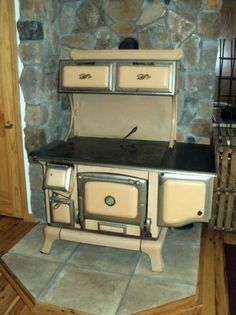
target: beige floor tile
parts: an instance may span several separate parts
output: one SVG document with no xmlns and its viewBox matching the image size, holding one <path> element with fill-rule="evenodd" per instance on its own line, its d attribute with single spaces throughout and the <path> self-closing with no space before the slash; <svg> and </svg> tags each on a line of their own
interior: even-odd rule
<svg viewBox="0 0 236 315">
<path fill-rule="evenodd" d="M 77 266 L 81 268 L 86 268 L 93 269 L 98 271 L 102 271 L 120 273 L 128 275 L 132 273 L 136 267 L 137 261 L 140 255 L 140 252 L 127 250 L 117 249 L 107 247 L 90 245 L 80 244 L 74 252 L 68 261 L 68 263 Z"/>
<path fill-rule="evenodd" d="M 53 303 L 59 305 L 76 309 L 94 314 L 103 315 L 114 315 L 124 292 L 128 281 L 128 277 L 109 273 L 98 272 L 87 270 L 82 270 L 72 266 L 66 266 L 60 273 L 55 281 L 44 297 L 41 298 L 42 301 L 48 303 Z"/>
<path fill-rule="evenodd" d="M 184 244 L 174 243 L 168 242 L 170 243 L 165 243 L 163 250 L 164 269 L 161 273 L 151 271 L 151 266 L 149 257 L 146 254 L 142 253 L 136 268 L 135 273 L 136 275 L 140 275 L 147 276 L 164 280 L 167 280 L 179 283 L 179 282 L 192 285 L 197 285 L 198 270 L 199 264 L 199 256 L 200 248 L 197 246 L 193 246 L 189 243 Z"/>
<path fill-rule="evenodd" d="M 41 248 L 43 244 L 44 239 L 44 235 L 43 231 L 44 225 L 42 224 L 38 224 L 23 238 L 9 251 L 12 253 L 17 253 L 26 255 L 31 257 L 35 257 L 51 261 L 60 262 L 62 263 L 68 259 L 71 254 L 78 245 L 77 243 L 66 241 L 60 240 L 54 241 L 50 254 L 44 254 L 40 253 Z"/>
<path fill-rule="evenodd" d="M 196 290 L 200 244 L 201 225 L 195 225 L 193 229 L 187 231 L 175 229 L 169 232 L 163 250 L 165 264 L 163 273 L 152 272 L 149 257 L 143 253 L 133 251 L 61 241 L 56 241 L 49 255 L 40 254 L 40 250 L 43 242 L 43 225 L 38 225 L 10 250 L 10 252 L 4 255 L 3 259 L 16 275 L 34 296 L 45 302 L 59 305 L 99 315 L 125 315 L 137 311 L 150 308 L 195 294 Z"/>
<path fill-rule="evenodd" d="M 175 228 L 169 229 L 167 235 L 166 239 L 167 243 L 168 241 L 173 242 L 171 241 L 178 242 L 189 242 L 193 245 L 198 246 L 200 245 L 200 241 L 202 228 L 202 224 L 201 223 L 198 223 L 194 224 L 193 228 L 189 229 L 181 229 Z"/>
<path fill-rule="evenodd" d="M 6 253 L 2 258 L 8 266 L 14 273 L 16 276 L 31 293 L 35 298 L 39 297 L 40 293 L 47 287 L 54 274 L 60 269 L 61 265 L 56 262 L 47 261 L 45 260 L 13 253 Z"/>
<path fill-rule="evenodd" d="M 150 278 L 138 276 L 134 276 L 131 281 L 125 296 L 117 313 L 119 315 L 126 315 L 131 313 L 148 309 L 176 300 L 190 296 L 194 294 L 195 288 L 191 286 L 187 285 L 178 285 L 174 283 L 162 281 L 157 279 Z"/>
</svg>

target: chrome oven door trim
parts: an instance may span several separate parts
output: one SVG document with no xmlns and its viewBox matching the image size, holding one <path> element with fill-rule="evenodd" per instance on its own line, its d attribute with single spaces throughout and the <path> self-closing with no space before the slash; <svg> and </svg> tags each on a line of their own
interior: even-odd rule
<svg viewBox="0 0 236 315">
<path fill-rule="evenodd" d="M 84 219 L 89 219 L 100 220 L 104 221 L 131 224 L 138 225 L 142 228 L 144 228 L 145 221 L 147 209 L 147 180 L 135 177 L 125 175 L 105 173 L 100 173 L 87 172 L 83 173 L 77 173 L 78 188 L 79 210 L 79 216 L 80 222 L 83 226 Z M 127 218 L 111 216 L 99 215 L 93 214 L 86 212 L 85 195 L 85 184 L 91 181 L 106 182 L 115 183 L 119 183 L 133 186 L 137 188 L 138 192 L 138 198 L 137 211 L 138 215 L 134 218 Z"/>
</svg>

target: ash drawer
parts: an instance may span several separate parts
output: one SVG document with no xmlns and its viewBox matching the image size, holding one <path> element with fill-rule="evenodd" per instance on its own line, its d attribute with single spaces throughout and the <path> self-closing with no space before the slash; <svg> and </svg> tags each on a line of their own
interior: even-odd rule
<svg viewBox="0 0 236 315">
<path fill-rule="evenodd" d="M 154 64 L 148 65 L 142 64 L 138 65 L 130 64 L 125 65 L 120 63 L 117 68 L 117 90 L 133 90 L 143 92 L 153 91 L 156 95 L 157 93 L 170 95 L 174 94 L 175 90 L 175 64 L 173 61 L 172 63 Z"/>
<path fill-rule="evenodd" d="M 84 64 L 72 64 L 68 62 L 61 65 L 60 84 L 60 91 L 78 90 L 91 91 L 89 90 L 98 89 L 108 91 L 111 89 L 111 65 L 107 64 L 96 64 L 92 65 Z"/>
<path fill-rule="evenodd" d="M 69 200 L 60 198 L 51 198 L 50 201 L 50 211 L 51 223 L 61 224 L 72 225 L 74 224 L 74 204 L 73 200 Z"/>
</svg>

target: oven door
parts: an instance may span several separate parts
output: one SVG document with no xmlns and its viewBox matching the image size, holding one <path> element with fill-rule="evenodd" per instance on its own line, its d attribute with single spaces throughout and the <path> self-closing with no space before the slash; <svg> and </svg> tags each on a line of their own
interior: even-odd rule
<svg viewBox="0 0 236 315">
<path fill-rule="evenodd" d="M 127 176 L 115 174 L 101 173 L 78 173 L 78 180 L 79 210 L 79 216 L 81 223 L 86 219 L 92 219 L 102 221 L 114 222 L 138 225 L 143 228 L 146 215 L 147 189 L 147 181 L 143 179 Z"/>
</svg>

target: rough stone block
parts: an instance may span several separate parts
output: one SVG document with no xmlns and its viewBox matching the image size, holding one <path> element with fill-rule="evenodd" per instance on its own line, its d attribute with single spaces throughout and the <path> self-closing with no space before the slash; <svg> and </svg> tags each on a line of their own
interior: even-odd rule
<svg viewBox="0 0 236 315">
<path fill-rule="evenodd" d="M 195 25 L 189 21 L 185 19 L 181 16 L 172 11 L 170 11 L 168 17 L 168 24 L 171 34 L 172 41 L 173 45 L 173 47 L 176 47 L 180 45 L 195 29 Z"/>
<path fill-rule="evenodd" d="M 20 58 L 22 62 L 26 65 L 39 65 L 48 68 L 47 62 L 53 58 L 55 61 L 55 56 L 52 55 L 52 50 L 50 46 L 50 43 L 46 41 L 40 42 L 42 41 L 24 41 L 22 42 L 21 42 L 18 48 Z"/>
<path fill-rule="evenodd" d="M 206 99 L 204 100 L 200 100 L 199 103 L 198 108 L 198 112 L 199 116 L 203 117 L 204 118 L 208 118 L 212 116 L 213 110 L 213 100 L 211 99 Z"/>
<path fill-rule="evenodd" d="M 219 36 L 220 28 L 220 14 L 217 12 L 202 12 L 201 14 L 200 12 L 199 18 L 198 31 L 203 35 L 210 38 Z"/>
<path fill-rule="evenodd" d="M 53 119 L 49 125 L 49 129 L 48 127 L 46 135 L 47 143 L 48 143 L 55 140 L 61 139 L 62 126 L 59 124 L 61 123 L 59 118 L 57 117 L 58 124 L 55 124 L 55 118 Z M 64 122 L 62 123 L 66 125 L 66 123 Z"/>
<path fill-rule="evenodd" d="M 33 18 L 41 17 L 45 16 L 45 11 L 44 4 L 42 0 L 21 0 L 20 3 L 20 12 L 22 17 Z"/>
<path fill-rule="evenodd" d="M 143 28 L 138 32 L 140 47 L 142 49 L 155 49 L 159 48 L 160 49 L 165 49 L 170 48 L 170 34 L 168 31 L 167 26 L 165 20 L 162 18 L 157 21 L 157 22 L 150 24 L 150 25 Z"/>
<path fill-rule="evenodd" d="M 131 23 L 116 23 L 111 26 L 112 30 L 120 34 L 125 36 L 126 35 L 130 34 L 131 33 L 135 30 L 135 25 Z"/>
<path fill-rule="evenodd" d="M 60 47 L 60 40 L 55 26 L 53 25 L 48 21 L 46 22 L 44 22 L 44 36 L 45 40 L 44 41 L 45 43 L 51 51 L 51 56 L 55 58 L 57 57 Z"/>
<path fill-rule="evenodd" d="M 40 147 L 41 146 L 46 144 L 46 136 L 45 129 L 43 128 L 38 128 L 26 127 L 25 130 L 25 139 L 26 149 L 29 153 L 34 150 Z"/>
<path fill-rule="evenodd" d="M 220 9 L 222 5 L 222 0 L 207 0 L 206 3 L 207 3 L 207 7 L 213 9 Z"/>
<path fill-rule="evenodd" d="M 70 48 L 81 49 L 91 49 L 93 46 L 93 36 L 89 33 L 79 33 L 77 34 L 75 36 L 75 34 L 63 36 L 61 39 L 61 43 L 62 45 Z"/>
<path fill-rule="evenodd" d="M 43 190 L 41 193 L 37 192 L 33 192 L 31 195 L 31 203 L 33 215 L 38 219 L 43 222 L 47 221 L 46 220 L 45 209 L 46 208 L 45 203 L 44 195 Z"/>
<path fill-rule="evenodd" d="M 60 94 L 59 97 L 61 106 L 61 110 L 64 111 L 69 111 L 70 107 L 70 105 L 69 98 L 67 94 Z"/>
<path fill-rule="evenodd" d="M 42 45 L 37 41 L 23 41 L 25 42 L 21 42 L 18 48 L 19 55 L 22 62 L 27 65 L 28 64 L 37 64 L 41 63 L 41 51 Z"/>
<path fill-rule="evenodd" d="M 47 123 L 48 117 L 48 110 L 46 106 L 40 105 L 32 106 L 28 105 L 26 109 L 26 124 L 30 127 L 39 127 Z"/>
<path fill-rule="evenodd" d="M 59 1 L 55 0 L 43 0 L 44 4 L 45 11 L 47 19 L 52 23 L 53 22 L 54 22 L 57 16 L 57 9 L 58 5 L 57 2 Z M 68 9 L 68 4 L 67 7 Z M 42 0 L 41 1 L 42 3 Z"/>
<path fill-rule="evenodd" d="M 77 9 L 78 5 L 77 6 L 77 1 L 75 2 L 71 2 L 69 6 L 67 2 L 65 3 L 61 3 L 60 7 L 59 8 L 59 14 L 58 18 L 59 30 L 60 35 L 71 34 L 74 28 L 75 29 L 76 27 L 78 22 L 76 21 Z"/>
<path fill-rule="evenodd" d="M 21 40 L 43 40 L 44 38 L 43 26 L 41 22 L 37 21 L 18 21 L 17 23 L 17 27 L 19 34 L 20 41 Z"/>
<path fill-rule="evenodd" d="M 117 20 L 134 20 L 140 15 L 142 6 L 144 2 L 144 0 L 131 0 L 133 1 L 127 0 L 120 1 L 114 0 L 105 0 L 104 3 L 104 9 L 105 11 L 112 19 Z"/>
<path fill-rule="evenodd" d="M 58 101 L 58 94 L 57 77 L 57 73 L 50 73 L 46 75 L 45 74 L 43 85 L 43 100 L 47 103 L 57 103 Z"/>
<path fill-rule="evenodd" d="M 186 71 L 186 81 L 185 90 L 187 91 L 188 95 L 190 95 L 193 97 L 206 98 L 210 98 L 213 96 L 215 83 L 215 72 L 211 71 L 197 70 L 192 70 L 190 71 Z"/>
<path fill-rule="evenodd" d="M 190 98 L 186 97 L 184 101 L 184 105 L 182 109 L 182 111 L 180 115 L 179 122 L 180 125 L 189 125 L 194 118 L 197 114 L 197 111 L 198 99 L 189 97 Z"/>
<path fill-rule="evenodd" d="M 145 6 L 144 7 L 140 16 L 136 23 L 138 25 L 143 25 L 151 23 L 155 21 L 164 15 L 166 11 L 166 8 L 162 1 L 163 0 L 156 0 L 153 2 Z"/>
<path fill-rule="evenodd" d="M 218 49 L 218 43 L 216 40 L 208 39 L 207 39 L 202 41 L 202 68 L 205 69 L 215 69 L 217 55 Z"/>
<path fill-rule="evenodd" d="M 42 85 L 42 68 L 38 66 L 33 66 L 35 67 L 29 66 L 25 66 L 22 73 L 20 78 L 20 82 L 25 101 L 28 104 L 37 105 L 41 103 L 42 101 L 43 92 Z"/>
<path fill-rule="evenodd" d="M 60 133 L 60 137 L 63 141 L 64 140 L 69 131 L 70 121 L 70 112 L 68 111 L 63 111 L 62 113 L 61 111 L 60 118 L 60 128 L 61 126 Z"/>
<path fill-rule="evenodd" d="M 189 126 L 191 122 L 197 115 L 197 109 L 198 100 L 193 98 L 186 98 L 184 102 L 184 105 L 180 114 L 179 121 L 179 126 Z"/>
<path fill-rule="evenodd" d="M 194 136 L 201 137 L 210 138 L 212 130 L 212 125 L 210 121 L 209 120 L 201 119 L 196 119 L 192 121 L 191 126 L 191 131 Z"/>
<path fill-rule="evenodd" d="M 111 31 L 111 29 L 105 26 L 103 27 L 98 28 L 95 34 L 95 38 L 94 47 L 96 49 L 105 49 L 112 48 L 119 45 L 117 44 L 120 42 L 120 38 L 119 37 L 115 32 Z"/>
<path fill-rule="evenodd" d="M 104 12 L 101 1 L 93 0 L 87 0 L 89 1 L 84 1 L 80 6 L 76 12 L 74 32 L 93 32 L 97 30 L 101 26 L 105 25 L 104 20 Z"/>
<path fill-rule="evenodd" d="M 184 142 L 185 138 L 184 131 L 182 127 L 179 127 L 177 130 L 177 141 L 180 142 Z"/>
<path fill-rule="evenodd" d="M 64 46 L 61 46 L 60 51 L 60 53 L 59 58 L 62 59 L 71 59 L 71 51 L 72 49 L 68 47 Z"/>
<path fill-rule="evenodd" d="M 36 163 L 30 163 L 29 169 L 30 179 L 30 183 L 31 191 L 36 192 L 42 192 L 43 182 L 43 172 L 42 167 L 40 164 Z"/>
<path fill-rule="evenodd" d="M 195 21 L 200 10 L 202 9 L 203 3 L 204 0 L 171 0 L 174 2 L 175 6 L 175 11 L 183 17 L 192 22 L 196 22 Z"/>
<path fill-rule="evenodd" d="M 183 52 L 183 58 L 182 65 L 187 69 L 197 68 L 200 62 L 200 53 L 201 55 L 200 44 L 201 38 L 197 35 L 193 34 L 184 42 L 182 46 Z"/>
</svg>

